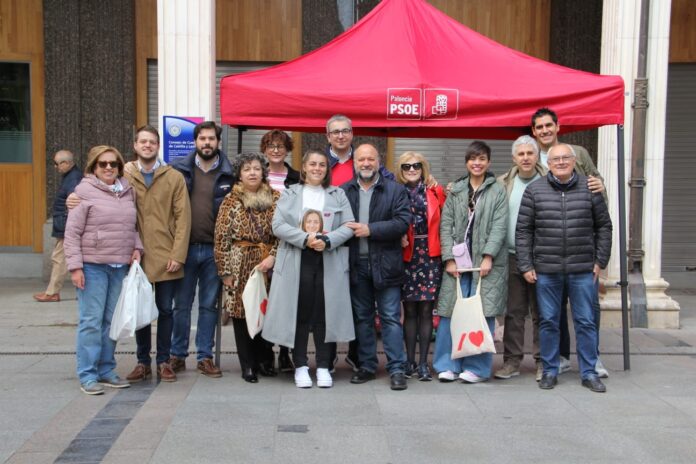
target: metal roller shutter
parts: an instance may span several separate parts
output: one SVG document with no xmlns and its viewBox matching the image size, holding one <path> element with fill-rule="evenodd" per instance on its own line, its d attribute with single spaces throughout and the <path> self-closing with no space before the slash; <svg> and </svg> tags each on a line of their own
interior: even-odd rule
<svg viewBox="0 0 696 464">
<path fill-rule="evenodd" d="M 466 171 L 464 156 L 467 147 L 473 139 L 427 139 L 395 138 L 394 163 L 396 164 L 400 155 L 407 151 L 414 151 L 423 154 L 430 163 L 432 174 L 438 182 L 444 185 L 461 177 Z M 507 171 L 511 165 L 511 151 L 512 141 L 506 140 L 483 140 L 490 146 L 492 151 L 490 171 L 497 176 Z M 393 166 L 389 169 L 397 170 L 399 166 Z"/>
<path fill-rule="evenodd" d="M 670 64 L 669 68 L 667 98 L 664 176 L 662 267 L 662 271 L 673 271 L 696 270 L 696 191 L 694 187 L 693 177 L 696 172 L 696 157 L 693 152 L 696 145 L 696 110 L 696 64 Z"/>
<path fill-rule="evenodd" d="M 273 65 L 276 63 L 260 63 L 218 62 L 216 68 L 216 121 L 220 121 L 219 100 L 219 91 L 221 78 L 230 74 L 235 74 L 262 69 Z M 158 115 L 158 81 L 157 60 L 148 60 L 148 122 L 155 127 L 159 127 L 157 115 Z M 246 130 L 242 136 L 242 151 L 258 151 L 261 139 L 267 130 Z M 229 157 L 237 152 L 238 133 L 236 128 L 229 128 L 227 145 Z M 289 152 L 287 160 L 291 160 L 291 155 Z"/>
</svg>

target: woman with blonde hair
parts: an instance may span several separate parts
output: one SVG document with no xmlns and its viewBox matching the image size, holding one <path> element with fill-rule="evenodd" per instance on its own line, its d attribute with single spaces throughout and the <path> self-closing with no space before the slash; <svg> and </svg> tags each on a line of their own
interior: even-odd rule
<svg viewBox="0 0 696 464">
<path fill-rule="evenodd" d="M 102 145 L 93 147 L 89 152 L 83 180 L 74 191 L 82 200 L 68 215 L 64 243 L 66 259 L 72 282 L 77 288 L 79 315 L 77 334 L 77 370 L 82 392 L 91 395 L 103 394 L 103 385 L 115 388 L 125 388 L 131 385 L 120 378 L 115 371 L 116 363 L 114 355 L 116 342 L 109 338 L 110 325 L 121 290 L 123 280 L 131 263 L 140 259 L 143 248 L 136 226 L 136 210 L 134 190 L 123 176 L 124 160 L 119 151 L 111 146 Z"/>
<path fill-rule="evenodd" d="M 415 371 L 420 381 L 431 381 L 432 377 L 427 362 L 433 327 L 433 309 L 442 278 L 442 262 L 440 256 L 440 214 L 445 201 L 444 189 L 438 185 L 427 187 L 425 180 L 430 178 L 429 162 L 421 153 L 409 151 L 401 155 L 398 160 L 397 181 L 405 185 L 409 196 L 413 222 L 402 239 L 403 257 L 406 264 L 406 279 L 402 289 L 402 299 L 404 311 L 404 334 L 407 356 L 406 376 L 412 376 Z M 417 339 L 419 347 L 419 361 L 416 366 L 415 355 Z"/>
</svg>

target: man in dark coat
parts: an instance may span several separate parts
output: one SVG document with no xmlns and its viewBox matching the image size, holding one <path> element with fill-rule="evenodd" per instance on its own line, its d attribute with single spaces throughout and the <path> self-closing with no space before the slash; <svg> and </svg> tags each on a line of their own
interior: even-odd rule
<svg viewBox="0 0 696 464">
<path fill-rule="evenodd" d="M 54 154 L 54 166 L 62 178 L 52 206 L 52 237 L 56 237 L 56 243 L 52 255 L 52 268 L 50 280 L 45 292 L 33 295 L 34 299 L 40 302 L 60 302 L 60 294 L 67 272 L 65 257 L 63 249 L 63 240 L 68 211 L 65 201 L 82 179 L 82 173 L 75 164 L 73 153 L 67 150 L 60 150 Z"/>
<path fill-rule="evenodd" d="M 384 349 L 387 356 L 387 369 L 391 377 L 391 390 L 405 390 L 407 386 L 404 370 L 406 360 L 400 315 L 401 286 L 405 275 L 401 244 L 401 238 L 406 232 L 411 221 L 410 203 L 405 187 L 379 175 L 379 154 L 374 146 L 365 143 L 356 149 L 354 155 L 354 165 L 357 177 L 341 186 L 345 191 L 357 222 L 346 223 L 356 234 L 349 242 L 351 298 L 355 320 L 360 368 L 351 379 L 351 383 L 361 384 L 374 379 L 378 363 L 376 348 L 376 333 L 374 324 L 375 302 L 380 317 Z"/>
<path fill-rule="evenodd" d="M 529 185 L 524 192 L 518 218 L 515 237 L 518 269 L 528 283 L 535 284 L 540 318 L 540 345 L 543 373 L 539 386 L 543 389 L 555 388 L 559 371 L 559 326 L 563 294 L 567 291 L 573 315 L 579 366 L 583 386 L 596 392 L 605 392 L 606 388 L 599 378 L 595 369 L 597 358 L 597 330 L 593 310 L 593 294 L 596 290 L 600 270 L 606 267 L 610 256 L 612 236 L 612 226 L 605 200 L 599 193 L 593 193 L 588 189 L 586 176 L 574 172 L 576 155 L 570 145 L 558 144 L 550 149 L 548 156 L 549 174 Z"/>
</svg>

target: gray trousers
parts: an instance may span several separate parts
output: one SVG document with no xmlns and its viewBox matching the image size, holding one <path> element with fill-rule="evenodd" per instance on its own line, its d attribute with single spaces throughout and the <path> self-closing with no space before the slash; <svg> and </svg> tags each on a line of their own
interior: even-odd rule
<svg viewBox="0 0 696 464">
<path fill-rule="evenodd" d="M 535 286 L 526 282 L 522 274 L 518 272 L 515 254 L 509 254 L 509 269 L 508 288 L 507 311 L 505 317 L 503 342 L 504 348 L 504 362 L 519 366 L 523 358 L 524 352 L 525 328 L 526 316 L 531 315 L 533 324 L 533 356 L 536 361 L 540 361 L 539 338 L 539 317 L 536 297 Z"/>
</svg>

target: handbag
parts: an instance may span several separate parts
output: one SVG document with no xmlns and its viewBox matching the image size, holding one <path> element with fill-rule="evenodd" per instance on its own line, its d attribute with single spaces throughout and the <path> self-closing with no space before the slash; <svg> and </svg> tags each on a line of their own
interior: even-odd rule
<svg viewBox="0 0 696 464">
<path fill-rule="evenodd" d="M 242 301 L 245 312 L 245 317 L 249 335 L 252 339 L 262 330 L 268 299 L 265 273 L 255 267 L 252 271 L 242 293 Z"/>
<path fill-rule="evenodd" d="M 124 280 L 117 304 L 113 314 L 109 333 L 109 337 L 116 341 L 135 336 L 135 331 L 148 325 L 157 318 L 159 314 L 156 304 L 152 286 L 138 261 L 133 261 L 128 274 Z"/>
<path fill-rule="evenodd" d="M 470 232 L 472 222 L 473 212 L 468 213 L 468 219 L 467 228 L 465 232 L 465 237 L 463 242 L 453 245 L 452 252 L 458 271 L 474 269 L 470 250 L 467 244 L 467 238 Z"/>
<path fill-rule="evenodd" d="M 481 278 L 479 278 L 475 295 L 464 298 L 461 289 L 459 276 L 457 278 L 456 284 L 457 288 L 456 299 L 450 323 L 450 329 L 452 341 L 452 349 L 451 358 L 453 359 L 476 355 L 489 352 L 495 354 L 494 342 L 483 312 L 481 294 Z"/>
</svg>

